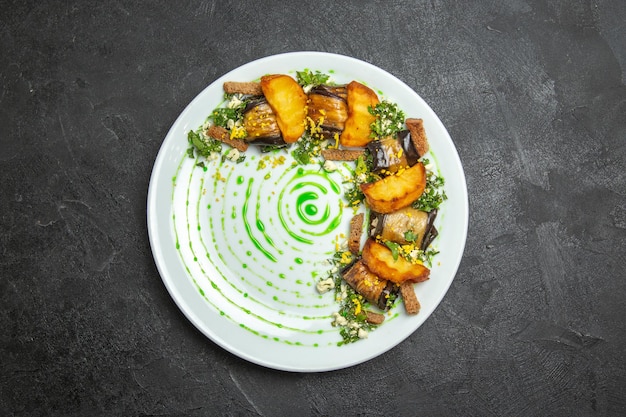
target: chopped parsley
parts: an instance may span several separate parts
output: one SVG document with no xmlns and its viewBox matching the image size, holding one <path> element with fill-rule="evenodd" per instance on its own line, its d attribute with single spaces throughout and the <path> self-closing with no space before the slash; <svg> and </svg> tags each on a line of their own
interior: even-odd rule
<svg viewBox="0 0 626 417">
<path fill-rule="evenodd" d="M 364 183 L 376 181 L 380 179 L 380 177 L 372 172 L 373 158 L 370 152 L 366 149 L 363 154 L 359 156 L 355 163 L 355 168 L 353 174 L 353 178 L 348 182 L 352 185 L 345 193 L 346 199 L 351 206 L 354 207 L 361 203 L 364 199 L 364 195 L 359 186 Z"/>
<path fill-rule="evenodd" d="M 397 104 L 386 101 L 382 101 L 374 107 L 368 106 L 368 112 L 377 118 L 370 126 L 372 132 L 370 137 L 375 138 L 380 138 L 393 135 L 404 129 L 405 114 L 398 106 Z"/>
<path fill-rule="evenodd" d="M 329 81 L 330 76 L 319 71 L 312 72 L 308 69 L 304 69 L 306 70 L 296 72 L 297 81 L 302 87 L 306 87 L 311 88 L 321 85 L 325 84 Z"/>
<path fill-rule="evenodd" d="M 411 242 L 415 242 L 418 236 L 416 235 L 412 229 L 410 229 L 404 233 L 404 237 L 406 241 Z"/>
<path fill-rule="evenodd" d="M 301 165 L 307 165 L 315 162 L 313 158 L 319 156 L 322 149 L 322 145 L 323 139 L 305 132 L 305 134 L 294 144 L 294 148 L 291 153 L 296 162 Z"/>
<path fill-rule="evenodd" d="M 199 154 L 203 156 L 209 156 L 213 152 L 221 152 L 222 148 L 222 144 L 218 141 L 205 135 L 201 132 L 188 131 L 188 140 L 196 149 Z M 187 152 L 190 156 L 189 150 Z"/>
<path fill-rule="evenodd" d="M 333 267 L 330 271 L 328 276 L 334 280 L 334 295 L 336 300 L 339 304 L 339 310 L 332 314 L 333 319 L 332 326 L 340 328 L 338 329 L 343 341 L 337 342 L 338 346 L 355 342 L 363 338 L 367 337 L 368 333 L 375 329 L 377 325 L 367 322 L 367 310 L 371 307 L 369 302 L 361 295 L 355 292 L 353 288 L 344 281 L 340 271 L 351 265 L 354 261 L 354 257 L 348 252 L 336 252 L 330 261 Z"/>
<path fill-rule="evenodd" d="M 438 208 L 448 198 L 443 187 L 445 183 L 444 178 L 435 174 L 433 171 L 427 171 L 427 178 L 425 190 L 418 200 L 417 200 L 411 205 L 416 209 L 428 212 Z M 425 159 L 423 161 L 424 165 L 428 165 L 429 160 Z"/>
<path fill-rule="evenodd" d="M 232 94 L 226 94 L 225 97 L 227 103 L 226 107 L 218 107 L 207 117 L 212 120 L 215 125 L 230 129 L 231 129 L 233 125 L 243 120 L 243 114 L 249 100 L 241 98 L 241 96 Z"/>
</svg>

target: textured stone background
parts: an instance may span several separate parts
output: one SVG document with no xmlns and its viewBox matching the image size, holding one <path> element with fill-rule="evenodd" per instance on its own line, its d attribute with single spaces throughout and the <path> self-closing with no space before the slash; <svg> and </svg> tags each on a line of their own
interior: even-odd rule
<svg viewBox="0 0 626 417">
<path fill-rule="evenodd" d="M 621 0 L 387 1 L 301 1 L 289 3 L 266 1 L 1 1 L 0 10 L 0 415 L 394 415 L 559 416 L 622 415 L 626 414 L 626 91 L 626 2 Z M 390 71 L 418 92 L 435 109 L 453 138 L 465 167 L 470 197 L 470 229 L 464 258 L 452 287 L 437 310 L 416 333 L 384 356 L 345 370 L 316 374 L 291 374 L 251 365 L 211 343 L 185 319 L 166 291 L 153 262 L 146 230 L 146 195 L 152 164 L 167 130 L 192 98 L 220 75 L 248 61 L 271 54 L 300 50 L 319 50 L 354 56 Z"/>
</svg>

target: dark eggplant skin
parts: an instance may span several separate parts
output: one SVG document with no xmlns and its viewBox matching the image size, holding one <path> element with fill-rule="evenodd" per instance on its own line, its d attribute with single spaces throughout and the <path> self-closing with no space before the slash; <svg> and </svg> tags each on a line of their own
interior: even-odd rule
<svg viewBox="0 0 626 417">
<path fill-rule="evenodd" d="M 427 213 L 427 221 L 426 226 L 423 231 L 423 236 L 420 242 L 415 242 L 420 250 L 426 250 L 430 245 L 434 239 L 438 236 L 438 232 L 434 224 L 437 214 L 437 209 L 435 209 Z M 370 236 L 375 237 L 383 235 L 383 228 L 385 225 L 385 217 L 395 213 L 384 214 L 372 212 L 370 218 Z M 397 242 L 396 243 L 404 244 L 407 242 Z"/>
<path fill-rule="evenodd" d="M 249 101 L 244 110 L 243 124 L 249 136 L 245 140 L 251 144 L 260 145 L 286 145 L 279 128 L 276 120 L 276 116 L 269 105 L 268 101 L 263 97 L 259 97 Z"/>
<path fill-rule="evenodd" d="M 320 85 L 315 87 L 310 90 L 309 94 L 317 94 L 324 95 L 332 97 L 336 97 L 347 101 L 347 89 L 345 85 L 334 86 L 326 85 Z"/>
<path fill-rule="evenodd" d="M 393 282 L 389 281 L 387 285 L 381 294 L 377 302 L 377 307 L 384 311 L 388 310 L 390 306 L 387 303 L 390 296 L 395 295 L 399 292 L 399 286 Z"/>
<path fill-rule="evenodd" d="M 403 150 L 409 166 L 415 165 L 418 161 L 420 157 L 411 138 L 410 130 L 403 130 L 397 133 L 397 138 Z"/>
<path fill-rule="evenodd" d="M 386 137 L 377 140 L 373 140 L 365 146 L 369 151 L 372 157 L 372 171 L 375 173 L 380 173 L 384 171 L 393 173 L 398 171 L 401 168 L 406 168 L 408 162 L 404 154 L 404 151 L 396 138 L 390 137 Z"/>
<path fill-rule="evenodd" d="M 347 90 L 345 86 L 332 86 L 322 85 L 314 88 L 308 93 L 308 116 L 316 126 L 317 131 L 312 132 L 326 139 L 332 138 L 337 134 L 341 134 L 348 116 L 347 94 Z"/>
<path fill-rule="evenodd" d="M 391 172 L 395 172 L 399 169 L 413 166 L 419 161 L 420 156 L 417 151 L 411 138 L 411 133 L 407 130 L 403 130 L 397 133 L 395 137 L 390 137 L 384 138 L 370 142 L 367 147 L 371 154 L 373 159 L 373 164 L 372 171 L 378 173 L 384 170 Z"/>
<path fill-rule="evenodd" d="M 367 267 L 363 263 L 360 257 L 352 263 L 343 268 L 340 272 L 346 283 L 367 300 L 382 310 L 388 310 L 389 306 L 387 303 L 390 296 L 397 294 L 399 291 L 399 286 L 391 281 L 380 280 L 378 285 L 362 285 L 364 280 L 371 279 L 371 273 Z"/>
<path fill-rule="evenodd" d="M 428 226 L 424 235 L 424 237 L 420 246 L 420 250 L 425 251 L 429 247 L 432 242 L 438 235 L 438 231 L 434 225 L 434 222 L 438 212 L 438 209 L 434 209 L 428 213 Z"/>
</svg>

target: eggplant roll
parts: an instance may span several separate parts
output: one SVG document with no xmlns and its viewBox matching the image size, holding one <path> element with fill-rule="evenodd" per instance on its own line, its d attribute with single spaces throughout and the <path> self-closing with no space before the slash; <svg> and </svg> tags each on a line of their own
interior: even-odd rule
<svg viewBox="0 0 626 417">
<path fill-rule="evenodd" d="M 308 117 L 317 125 L 318 123 L 321 130 L 319 133 L 325 138 L 330 138 L 336 133 L 341 133 L 343 129 L 348 116 L 347 93 L 345 86 L 326 86 L 322 85 L 314 88 L 309 92 L 308 99 Z"/>
<path fill-rule="evenodd" d="M 275 118 L 277 117 L 264 97 L 250 101 L 244 111 L 243 124 L 248 135 L 245 140 L 253 144 L 274 145 L 280 145 L 285 143 L 282 137 L 278 124 Z"/>
<path fill-rule="evenodd" d="M 379 173 L 384 170 L 393 173 L 397 172 L 399 169 L 408 167 L 415 165 L 419 159 L 419 155 L 411 138 L 411 134 L 408 130 L 404 130 L 397 133 L 395 137 L 391 136 L 372 141 L 367 146 L 373 158 L 373 164 L 372 171 Z"/>
<path fill-rule="evenodd" d="M 439 233 L 433 225 L 437 214 L 437 209 L 430 212 L 420 211 L 410 206 L 388 214 L 372 213 L 372 218 L 371 223 L 372 231 L 371 235 L 384 241 L 391 241 L 403 245 L 411 243 L 415 243 L 421 250 L 425 250 Z M 412 231 L 411 241 L 407 240 L 407 232 Z"/>
<path fill-rule="evenodd" d="M 382 309 L 386 309 L 387 299 L 392 292 L 397 292 L 396 286 L 392 283 L 386 280 L 379 278 L 368 269 L 361 259 L 356 262 L 342 274 L 344 279 L 357 293 L 363 296 L 366 300 Z"/>
</svg>

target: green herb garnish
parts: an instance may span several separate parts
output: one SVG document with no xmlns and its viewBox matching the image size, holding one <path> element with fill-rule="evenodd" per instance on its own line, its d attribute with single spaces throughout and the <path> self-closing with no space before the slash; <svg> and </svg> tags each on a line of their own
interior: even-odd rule
<svg viewBox="0 0 626 417">
<path fill-rule="evenodd" d="M 368 111 L 373 115 L 376 116 L 376 120 L 370 125 L 372 132 L 369 137 L 376 138 L 380 138 L 392 135 L 400 131 L 404 128 L 405 114 L 395 103 L 391 103 L 383 100 L 374 107 L 368 107 Z"/>
<path fill-rule="evenodd" d="M 221 142 L 218 141 L 212 138 L 208 137 L 200 132 L 188 131 L 188 140 L 196 149 L 200 155 L 204 156 L 208 156 L 213 152 L 221 152 L 222 148 Z"/>
<path fill-rule="evenodd" d="M 384 242 L 387 247 L 391 250 L 394 261 L 397 261 L 398 259 L 399 254 L 400 250 L 400 246 L 397 242 L 389 241 L 388 240 Z"/>
<path fill-rule="evenodd" d="M 297 82 L 303 87 L 315 87 L 327 83 L 330 77 L 330 76 L 319 71 L 315 71 L 314 73 L 308 69 L 303 70 L 305 71 L 297 71 L 296 74 Z"/>
<path fill-rule="evenodd" d="M 404 233 L 404 237 L 407 242 L 414 242 L 416 241 L 418 236 L 416 235 L 412 229 L 410 230 L 409 230 Z"/>
<path fill-rule="evenodd" d="M 411 205 L 415 208 L 427 212 L 437 209 L 447 198 L 447 196 L 443 187 L 445 183 L 444 178 L 435 174 L 431 171 L 427 171 L 426 186 L 424 191 L 420 198 Z M 426 159 L 423 160 L 424 165 L 427 165 L 429 161 Z"/>
<path fill-rule="evenodd" d="M 243 119 L 243 114 L 249 100 L 241 98 L 232 94 L 225 94 L 225 99 L 228 104 L 226 107 L 218 107 L 214 109 L 208 117 L 208 119 L 211 119 L 215 125 L 230 129 L 229 123 L 230 119 L 234 123 Z"/>
<path fill-rule="evenodd" d="M 314 162 L 312 158 L 319 156 L 321 151 L 321 145 L 322 139 L 314 137 L 306 132 L 294 145 L 291 154 L 298 164 L 302 165 L 306 165 Z"/>
</svg>

